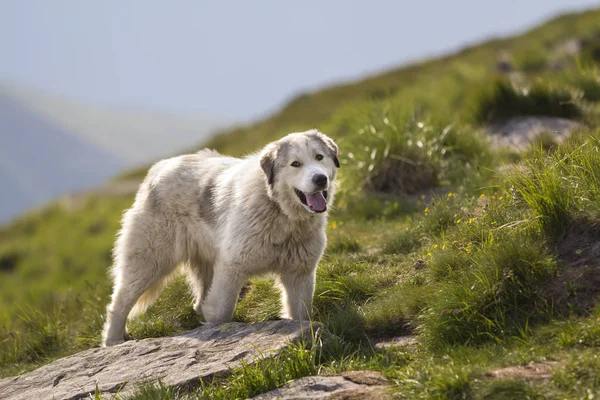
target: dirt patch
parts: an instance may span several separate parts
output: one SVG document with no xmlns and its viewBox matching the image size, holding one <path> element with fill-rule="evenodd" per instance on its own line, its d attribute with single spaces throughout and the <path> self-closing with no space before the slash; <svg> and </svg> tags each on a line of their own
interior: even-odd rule
<svg viewBox="0 0 600 400">
<path fill-rule="evenodd" d="M 543 291 L 543 295 L 553 301 L 555 309 L 559 312 L 566 314 L 571 312 L 584 313 L 592 309 L 600 297 L 600 221 L 589 222 L 575 223 L 573 228 L 560 240 L 558 249 L 559 257 L 564 264 L 557 276 Z"/>
<path fill-rule="evenodd" d="M 390 194 L 414 194 L 424 190 L 438 186 L 437 172 L 430 166 L 412 162 L 410 160 L 388 159 L 377 169 L 365 185 L 365 189 L 372 192 Z"/>
<path fill-rule="evenodd" d="M 526 365 L 512 366 L 505 367 L 486 373 L 488 377 L 496 379 L 519 380 L 525 381 L 542 380 L 547 380 L 551 378 L 553 370 L 559 363 L 555 361 L 547 361 L 543 362 L 531 363 Z"/>
</svg>

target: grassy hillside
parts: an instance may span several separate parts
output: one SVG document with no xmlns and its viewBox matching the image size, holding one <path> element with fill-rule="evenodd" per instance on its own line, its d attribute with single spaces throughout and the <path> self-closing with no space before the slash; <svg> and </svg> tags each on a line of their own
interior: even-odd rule
<svg viewBox="0 0 600 400">
<path fill-rule="evenodd" d="M 246 153 L 287 132 L 316 126 L 338 140 L 341 151 L 341 192 L 328 226 L 329 245 L 319 267 L 313 317 L 342 339 L 334 346 L 304 348 L 292 345 L 282 357 L 248 366 L 191 394 L 174 393 L 162 388 L 145 388 L 137 398 L 246 398 L 301 376 L 350 369 L 381 369 L 391 380 L 394 392 L 401 398 L 469 399 L 474 398 L 587 398 L 600 395 L 598 351 L 600 332 L 600 250 L 600 154 L 600 10 L 585 13 L 560 17 L 521 36 L 483 43 L 450 56 L 406 67 L 355 83 L 338 86 L 298 97 L 270 118 L 217 136 L 206 145 L 231 154 Z M 132 202 L 133 194 L 107 190 L 70 199 L 23 217 L 0 232 L 0 375 L 16 374 L 66 354 L 97 344 L 110 288 L 105 272 L 110 264 L 110 249 L 122 210 Z M 176 279 L 151 309 L 129 325 L 134 338 L 161 336 L 197 326 L 202 320 L 191 309 L 191 298 L 184 280 Z M 566 141 L 549 132 L 535 141 L 530 150 L 518 153 L 490 145 L 486 127 L 519 116 L 531 115 L 566 118 L 581 125 Z M 247 286 L 235 312 L 235 320 L 249 322 L 276 318 L 279 306 L 276 289 L 270 279 L 255 279 Z M 497 368 L 522 365 L 533 362 L 552 368 L 551 379 L 527 380 L 517 374 L 494 379 Z M 374 340 L 409 334 L 418 338 L 417 346 L 378 350 L 372 346 Z M 569 41 L 577 44 L 576 52 L 563 50 Z M 141 177 L 143 170 L 128 173 L 129 178 Z"/>
</svg>

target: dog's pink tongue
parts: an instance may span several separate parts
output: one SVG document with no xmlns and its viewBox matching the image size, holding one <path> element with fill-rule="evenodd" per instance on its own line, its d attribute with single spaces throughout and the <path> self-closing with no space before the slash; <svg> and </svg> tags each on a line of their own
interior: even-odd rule
<svg viewBox="0 0 600 400">
<path fill-rule="evenodd" d="M 315 211 L 322 211 L 326 209 L 326 200 L 323 195 L 323 192 L 320 191 L 313 194 L 306 194 L 307 204 Z"/>
</svg>

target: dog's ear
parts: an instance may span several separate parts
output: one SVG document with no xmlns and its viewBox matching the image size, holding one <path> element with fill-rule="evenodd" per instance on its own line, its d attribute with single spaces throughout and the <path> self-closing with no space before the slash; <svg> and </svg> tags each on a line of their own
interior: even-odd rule
<svg viewBox="0 0 600 400">
<path fill-rule="evenodd" d="M 327 146 L 332 153 L 333 158 L 335 166 L 340 169 L 340 163 L 338 157 L 338 151 L 339 149 L 337 145 L 332 139 L 327 137 L 325 141 Z"/>
<path fill-rule="evenodd" d="M 271 145 L 266 147 L 263 151 L 261 155 L 260 161 L 260 165 L 267 178 L 268 184 L 273 186 L 275 177 L 275 166 L 276 150 L 275 146 Z"/>
</svg>

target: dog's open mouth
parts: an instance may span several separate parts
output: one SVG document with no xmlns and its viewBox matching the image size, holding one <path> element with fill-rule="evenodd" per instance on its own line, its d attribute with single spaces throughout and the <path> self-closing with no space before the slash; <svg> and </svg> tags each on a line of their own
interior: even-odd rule
<svg viewBox="0 0 600 400">
<path fill-rule="evenodd" d="M 295 188 L 295 193 L 302 203 L 307 206 L 313 211 L 317 213 L 321 213 L 326 211 L 327 207 L 326 198 L 327 200 L 327 191 L 319 191 L 312 193 L 305 193 Z"/>
</svg>

